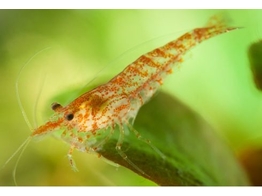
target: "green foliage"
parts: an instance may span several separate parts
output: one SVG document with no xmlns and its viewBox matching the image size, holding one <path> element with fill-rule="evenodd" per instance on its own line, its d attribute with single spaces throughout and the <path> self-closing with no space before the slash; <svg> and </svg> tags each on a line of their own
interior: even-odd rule
<svg viewBox="0 0 262 196">
<path fill-rule="evenodd" d="M 239 185 L 247 185 L 249 184 L 246 176 L 233 153 L 227 145 L 221 140 L 210 126 L 200 117 L 178 101 L 168 95 L 160 92 L 156 97 L 142 108 L 135 122 L 135 127 L 145 138 L 150 139 L 157 148 L 167 156 L 164 161 L 157 152 L 151 149 L 149 145 L 136 138 L 130 136 L 126 136 L 126 142 L 121 149 L 127 154 L 128 158 L 147 174 L 145 177 L 160 185 Z M 112 161 L 124 166 L 132 170 L 140 175 L 143 175 L 122 158 L 115 149 L 117 138 L 109 141 L 100 152 L 105 157 Z"/>
<path fill-rule="evenodd" d="M 257 41 L 259 42 L 254 43 L 249 47 L 248 54 L 250 64 L 253 75 L 254 81 L 256 85 L 259 90 L 262 90 L 262 41 Z"/>
</svg>

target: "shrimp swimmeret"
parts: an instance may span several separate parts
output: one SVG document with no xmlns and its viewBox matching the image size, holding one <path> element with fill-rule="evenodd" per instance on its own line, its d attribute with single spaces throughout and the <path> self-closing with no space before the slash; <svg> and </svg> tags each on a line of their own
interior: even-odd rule
<svg viewBox="0 0 262 196">
<path fill-rule="evenodd" d="M 163 80 L 168 74 L 172 73 L 172 68 L 183 62 L 183 56 L 192 48 L 203 41 L 218 35 L 237 29 L 232 27 L 227 27 L 222 20 L 215 20 L 212 18 L 213 23 L 206 27 L 193 29 L 175 40 L 170 42 L 163 46 L 141 56 L 135 61 L 129 65 L 120 73 L 108 82 L 99 86 L 92 90 L 83 94 L 64 107 L 57 103 L 53 103 L 52 106 L 54 113 L 45 124 L 35 129 L 25 144 L 29 142 L 32 138 L 54 133 L 59 131 L 61 139 L 70 144 L 71 147 L 68 154 L 69 161 L 73 169 L 76 169 L 72 157 L 72 153 L 74 149 L 85 152 L 95 152 L 104 145 L 114 132 L 115 128 L 119 128 L 119 139 L 116 145 L 116 150 L 126 161 L 143 174 L 145 173 L 131 161 L 121 149 L 125 133 L 124 129 L 128 129 L 134 132 L 138 138 L 147 143 L 164 159 L 164 155 L 148 141 L 143 139 L 132 126 L 134 120 L 141 106 L 147 102 L 154 94 L 161 85 Z M 109 130 L 108 136 L 98 142 L 96 139 L 100 130 Z"/>
</svg>

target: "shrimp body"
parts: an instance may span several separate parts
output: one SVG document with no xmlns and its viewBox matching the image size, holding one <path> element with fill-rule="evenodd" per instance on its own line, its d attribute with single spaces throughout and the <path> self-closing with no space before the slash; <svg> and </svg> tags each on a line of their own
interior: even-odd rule
<svg viewBox="0 0 262 196">
<path fill-rule="evenodd" d="M 71 145 L 71 149 L 75 148 L 82 151 L 90 152 L 92 145 L 90 138 L 95 138 L 97 131 L 104 129 L 109 129 L 113 130 L 117 125 L 122 131 L 124 125 L 128 123 L 130 119 L 134 119 L 142 105 L 146 103 L 154 94 L 161 85 L 165 77 L 172 72 L 172 68 L 183 62 L 184 55 L 192 48 L 198 44 L 215 36 L 221 34 L 228 32 L 237 28 L 226 27 L 220 20 L 216 23 L 206 27 L 194 29 L 186 33 L 177 39 L 140 57 L 135 61 L 126 67 L 123 71 L 108 82 L 82 95 L 64 107 L 56 103 L 52 107 L 55 112 L 47 123 L 34 130 L 31 136 L 34 137 L 51 133 L 61 129 L 61 138 Z M 120 150 L 122 141 L 117 144 Z M 94 144 L 97 141 L 93 140 Z"/>
</svg>

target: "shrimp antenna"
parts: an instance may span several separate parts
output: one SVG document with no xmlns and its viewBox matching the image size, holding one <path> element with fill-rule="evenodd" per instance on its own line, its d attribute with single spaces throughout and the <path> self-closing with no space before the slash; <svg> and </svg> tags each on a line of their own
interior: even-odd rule
<svg viewBox="0 0 262 196">
<path fill-rule="evenodd" d="M 20 79 L 21 74 L 24 69 L 32 60 L 32 59 L 42 52 L 51 48 L 52 47 L 48 47 L 46 48 L 45 48 L 41 50 L 35 54 L 23 65 L 18 74 L 18 75 L 15 85 L 16 90 L 16 94 L 18 102 L 20 108 L 24 119 L 26 123 L 30 130 L 33 130 L 33 127 L 32 127 L 28 118 L 25 111 L 23 106 L 21 100 L 19 93 L 19 88 L 18 84 Z"/>
<path fill-rule="evenodd" d="M 31 140 L 31 137 L 28 137 L 19 147 L 5 163 L 2 167 L 1 169 L 3 169 L 14 157 L 18 152 L 22 149 L 22 150 L 16 162 L 15 167 L 13 171 L 13 177 L 15 185 L 17 185 L 16 180 L 16 170 L 19 162 L 24 151 Z"/>
<path fill-rule="evenodd" d="M 2 167 L 2 169 L 7 165 L 18 152 L 24 147 L 25 149 L 25 145 L 26 147 L 30 140 L 30 137 L 28 137 L 19 147 L 5 163 Z M 24 149 L 22 150 L 24 151 Z"/>
<path fill-rule="evenodd" d="M 42 52 L 46 50 L 51 48 L 52 47 L 48 47 L 41 50 L 35 54 L 23 65 L 18 74 L 18 76 L 15 83 L 16 93 L 16 95 L 18 102 L 20 108 L 24 119 L 30 130 L 33 130 L 33 127 L 32 127 L 28 118 L 23 107 L 19 93 L 19 88 L 18 84 L 20 79 L 21 74 L 24 69 L 32 60 L 35 57 Z M 31 136 L 27 138 L 19 147 L 10 157 L 5 163 L 2 167 L 2 169 L 12 160 L 17 153 L 21 150 L 21 153 L 20 153 L 15 165 L 13 172 L 13 178 L 15 185 L 17 185 L 16 178 L 16 172 L 18 164 L 22 156 L 22 155 L 30 141 L 31 141 Z M 41 94 L 41 91 L 40 92 Z"/>
<path fill-rule="evenodd" d="M 20 160 L 26 148 L 31 140 L 31 137 L 28 137 L 17 150 L 9 159 L 5 164 L 6 165 L 14 156 L 15 155 L 21 150 L 21 153 L 20 153 L 18 158 L 15 164 L 15 166 L 13 172 L 13 179 L 16 186 L 17 186 L 16 175 L 17 167 Z"/>
<path fill-rule="evenodd" d="M 38 93 L 34 107 L 33 118 L 34 116 L 34 125 L 36 128 L 38 124 L 37 121 L 37 117 L 36 113 L 39 101 L 43 88 L 44 84 L 46 80 L 46 73 L 44 76 L 44 79 L 42 83 L 40 84 L 40 88 L 38 89 L 40 89 Z"/>
</svg>

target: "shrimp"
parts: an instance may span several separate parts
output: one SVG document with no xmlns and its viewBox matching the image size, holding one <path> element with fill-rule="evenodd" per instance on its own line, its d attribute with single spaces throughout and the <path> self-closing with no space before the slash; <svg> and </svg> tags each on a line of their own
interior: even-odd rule
<svg viewBox="0 0 262 196">
<path fill-rule="evenodd" d="M 140 172 L 145 175 L 143 171 L 131 161 L 121 149 L 125 135 L 125 129 L 128 129 L 135 134 L 137 138 L 147 143 L 164 159 L 166 157 L 162 153 L 147 140 L 142 137 L 133 127 L 134 120 L 139 110 L 156 92 L 162 84 L 167 75 L 171 74 L 173 68 L 183 62 L 183 58 L 187 52 L 198 44 L 215 36 L 238 29 L 234 27 L 228 27 L 225 23 L 224 19 L 221 19 L 216 16 L 211 18 L 208 26 L 201 28 L 196 28 L 186 33 L 177 39 L 168 43 L 167 44 L 141 56 L 135 61 L 129 65 L 120 73 L 108 82 L 97 87 L 90 91 L 83 94 L 64 107 L 58 103 L 53 103 L 52 106 L 54 113 L 46 123 L 33 130 L 29 138 L 28 142 L 33 138 L 47 135 L 55 133 L 59 133 L 60 138 L 66 142 L 71 146 L 68 153 L 68 157 L 70 164 L 74 170 L 77 170 L 74 162 L 72 156 L 74 149 L 84 152 L 97 153 L 98 149 L 102 147 L 112 135 L 118 127 L 119 131 L 119 138 L 116 146 L 116 150 L 120 156 Z M 102 140 L 98 140 L 102 130 L 109 130 L 108 135 Z"/>
</svg>

